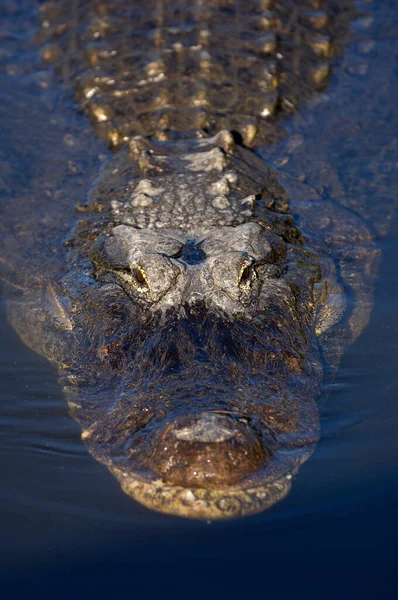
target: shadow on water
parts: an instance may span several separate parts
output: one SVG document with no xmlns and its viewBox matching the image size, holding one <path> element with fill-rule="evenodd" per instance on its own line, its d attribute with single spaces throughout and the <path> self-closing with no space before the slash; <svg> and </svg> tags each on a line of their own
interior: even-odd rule
<svg viewBox="0 0 398 600">
<path fill-rule="evenodd" d="M 6 321 L 3 302 L 1 308 L 0 473 L 2 579 L 9 597 L 23 597 L 37 589 L 41 596 L 67 597 L 86 594 L 95 597 L 142 594 L 174 597 L 177 593 L 191 596 L 240 595 L 319 598 L 386 597 L 392 590 L 396 558 L 398 485 L 397 474 L 398 385 L 396 376 L 398 318 L 396 308 L 398 285 L 396 258 L 398 251 L 398 215 L 390 220 L 388 233 L 378 241 L 382 256 L 371 322 L 357 342 L 346 351 L 337 377 L 326 389 L 327 400 L 322 407 L 322 438 L 312 458 L 302 467 L 289 496 L 266 513 L 238 521 L 212 524 L 192 522 L 151 512 L 125 496 L 107 471 L 88 455 L 80 439 L 80 428 L 69 416 L 55 373 L 48 363 L 24 347 Z M 316 112 L 320 121 L 313 126 L 313 146 L 323 122 L 337 119 L 333 111 L 343 111 L 344 104 L 336 100 L 340 89 L 347 89 L 351 99 L 363 89 L 368 92 L 396 75 L 397 37 L 391 36 L 362 40 L 362 50 L 366 49 L 365 41 L 374 41 L 373 53 L 364 55 L 355 43 L 348 50 L 333 83 L 327 108 L 320 104 Z M 362 126 L 375 141 L 375 155 L 381 152 L 383 140 L 398 135 L 397 119 L 385 120 L 388 114 L 395 116 L 395 94 L 391 94 L 391 106 L 383 110 L 379 124 L 375 120 L 374 106 L 368 112 L 365 103 Z M 372 9 L 374 18 L 382 27 L 392 3 L 381 3 Z M 362 61 L 371 63 L 370 73 L 379 72 L 374 81 L 354 71 Z M 335 139 L 334 156 L 344 177 L 344 162 Z M 358 150 L 357 168 L 369 155 Z M 291 129 L 297 134 L 303 124 L 292 122 Z M 306 130 L 311 147 L 311 125 Z"/>
</svg>

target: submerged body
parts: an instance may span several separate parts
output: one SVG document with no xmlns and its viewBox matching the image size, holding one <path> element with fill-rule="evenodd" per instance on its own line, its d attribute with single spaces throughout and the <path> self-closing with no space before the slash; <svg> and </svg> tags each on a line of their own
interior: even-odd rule
<svg viewBox="0 0 398 600">
<path fill-rule="evenodd" d="M 75 84 L 78 102 L 94 121 L 98 134 L 119 152 L 104 165 L 84 204 L 79 205 L 80 218 L 65 244 L 65 261 L 54 276 L 24 290 L 23 298 L 9 302 L 9 317 L 24 341 L 57 365 L 72 413 L 80 421 L 89 451 L 116 475 L 126 492 L 153 509 L 207 520 L 240 516 L 266 509 L 287 494 L 294 474 L 311 453 L 319 436 L 318 398 L 323 378 L 335 369 L 344 347 L 358 335 L 368 319 L 376 254 L 367 225 L 356 214 L 324 200 L 321 205 L 299 192 L 290 202 L 274 171 L 247 146 L 272 143 L 284 133 L 274 117 L 280 108 L 293 110 L 324 84 L 350 20 L 350 3 L 309 2 L 291 13 L 293 2 L 196 2 L 181 6 L 159 1 L 151 8 L 138 1 L 132 10 L 117 2 L 75 3 L 73 11 L 59 3 L 42 8 L 43 37 L 49 38 L 43 52 L 64 80 Z M 358 299 L 355 305 L 347 302 L 347 292 Z"/>
</svg>

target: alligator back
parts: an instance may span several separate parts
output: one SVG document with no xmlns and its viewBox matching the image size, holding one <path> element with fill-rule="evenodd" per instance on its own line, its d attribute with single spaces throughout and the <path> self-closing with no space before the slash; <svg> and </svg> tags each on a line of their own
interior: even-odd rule
<svg viewBox="0 0 398 600">
<path fill-rule="evenodd" d="M 112 148 L 136 135 L 153 136 L 164 139 L 176 134 L 190 136 L 197 131 L 213 134 L 222 129 L 239 130 L 246 145 L 252 145 L 256 139 L 263 144 L 275 141 L 280 134 L 272 118 L 280 111 L 292 112 L 301 103 L 326 84 L 333 61 L 347 38 L 348 25 L 354 13 L 351 0 L 325 3 L 321 0 L 304 0 L 298 3 L 293 0 L 190 0 L 183 2 L 164 0 L 137 1 L 130 3 L 119 0 L 85 1 L 46 3 L 42 9 L 42 37 L 47 43 L 42 56 L 52 62 L 63 79 L 73 83 L 80 106 L 92 118 L 98 132 Z"/>
</svg>

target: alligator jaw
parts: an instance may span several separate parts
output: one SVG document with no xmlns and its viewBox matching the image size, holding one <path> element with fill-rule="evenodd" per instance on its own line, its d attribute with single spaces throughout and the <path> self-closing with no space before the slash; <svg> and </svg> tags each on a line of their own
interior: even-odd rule
<svg viewBox="0 0 398 600">
<path fill-rule="evenodd" d="M 105 461 L 109 469 L 119 482 L 124 492 L 147 508 L 163 513 L 186 518 L 210 521 L 235 519 L 260 513 L 282 500 L 290 491 L 293 479 L 300 467 L 312 454 L 316 446 L 316 441 L 315 437 L 295 451 L 283 467 L 266 473 L 265 469 L 260 469 L 235 485 L 214 486 L 209 488 L 193 486 L 171 485 L 154 474 L 150 475 L 132 472 L 115 466 Z"/>
<path fill-rule="evenodd" d="M 285 497 L 291 489 L 293 473 L 288 473 L 268 484 L 251 487 L 244 489 L 237 486 L 221 489 L 187 488 L 167 485 L 160 479 L 147 483 L 117 468 L 111 467 L 110 470 L 119 481 L 124 492 L 135 500 L 148 508 L 159 512 L 192 519 L 211 521 L 234 519 L 259 513 L 271 507 Z M 305 462 L 312 452 L 312 447 L 303 456 L 300 463 Z M 298 464 L 294 472 L 298 470 Z"/>
</svg>

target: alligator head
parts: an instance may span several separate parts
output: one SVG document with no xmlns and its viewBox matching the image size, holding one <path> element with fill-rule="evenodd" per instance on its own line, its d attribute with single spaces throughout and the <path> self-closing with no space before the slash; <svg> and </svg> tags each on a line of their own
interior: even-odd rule
<svg viewBox="0 0 398 600">
<path fill-rule="evenodd" d="M 83 424 L 82 436 L 91 453 L 114 473 L 127 493 L 153 509 L 180 515 L 206 519 L 228 518 L 258 512 L 284 497 L 300 464 L 308 458 L 318 438 L 318 413 L 316 403 L 323 374 L 319 338 L 342 314 L 335 310 L 329 319 L 324 317 L 329 295 L 342 292 L 327 278 L 323 260 L 306 246 L 287 209 L 286 196 L 271 170 L 251 152 L 237 145 L 225 131 L 214 139 L 156 143 L 148 150 L 136 139 L 129 156 L 118 155 L 106 166 L 92 192 L 86 214 L 70 238 L 68 273 L 57 283 L 57 296 L 48 302 L 45 352 L 63 366 L 63 382 L 73 414 Z"/>
</svg>

